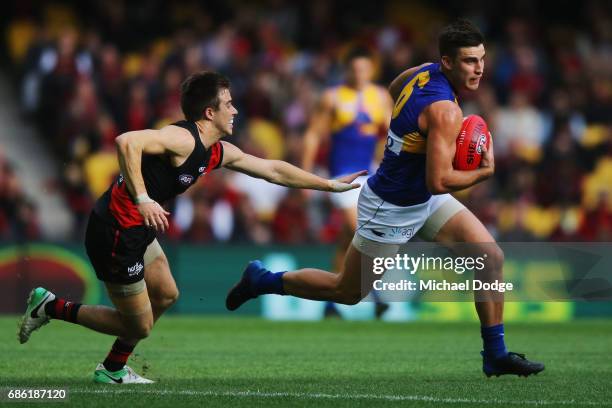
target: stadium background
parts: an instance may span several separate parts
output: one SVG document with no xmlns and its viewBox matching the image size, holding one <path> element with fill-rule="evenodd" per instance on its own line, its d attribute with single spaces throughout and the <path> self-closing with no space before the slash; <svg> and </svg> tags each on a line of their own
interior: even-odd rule
<svg viewBox="0 0 612 408">
<path fill-rule="evenodd" d="M 544 2 L 517 1 L 510 5 L 484 1 L 388 2 L 298 2 L 274 0 L 255 2 L 132 2 L 112 1 L 40 3 L 28 0 L 10 4 L 0 18 L 4 27 L 2 43 L 0 173 L 0 313 L 19 313 L 31 285 L 42 283 L 64 295 L 89 302 L 106 301 L 85 256 L 81 241 L 85 220 L 95 198 L 106 189 L 118 169 L 112 139 L 123 131 L 162 126 L 181 118 L 178 89 L 185 75 L 199 69 L 218 70 L 229 77 L 239 113 L 231 141 L 252 154 L 301 164 L 301 135 L 322 88 L 342 81 L 341 57 L 352 44 L 366 44 L 375 52 L 378 70 L 377 83 L 386 84 L 406 67 L 437 59 L 436 31 L 453 16 L 464 15 L 477 23 L 487 38 L 486 75 L 479 91 L 460 100 L 465 113 L 479 113 L 489 124 L 494 134 L 497 168 L 495 178 L 457 195 L 501 241 L 610 241 L 612 237 L 612 143 L 610 115 L 612 111 L 612 13 L 606 1 L 558 2 L 551 8 Z M 224 293 L 249 259 L 259 257 L 278 267 L 313 266 L 327 268 L 340 230 L 341 215 L 331 207 L 327 194 L 305 194 L 224 171 L 214 172 L 171 205 L 172 228 L 162 239 L 182 295 L 172 313 L 223 313 Z M 610 304 L 508 304 L 508 320 L 564 320 L 578 317 L 612 315 Z M 475 320 L 472 304 L 393 305 L 391 319 Z M 283 298 L 251 304 L 243 313 L 290 319 L 316 319 L 322 315 L 321 305 Z M 348 318 L 365 319 L 372 317 L 372 304 L 342 309 Z M 317 161 L 322 175 L 327 153 L 323 148 Z"/>
</svg>

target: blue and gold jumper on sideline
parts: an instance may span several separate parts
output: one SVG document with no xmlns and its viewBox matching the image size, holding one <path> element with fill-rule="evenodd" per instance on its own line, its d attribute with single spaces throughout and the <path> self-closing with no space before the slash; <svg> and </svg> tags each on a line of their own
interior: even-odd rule
<svg viewBox="0 0 612 408">
<path fill-rule="evenodd" d="M 331 141 L 329 157 L 329 170 L 332 177 L 351 173 L 370 168 L 373 160 L 377 142 L 382 130 L 386 126 L 385 109 L 386 100 L 384 90 L 375 85 L 369 84 L 360 92 L 346 85 L 339 85 L 333 89 L 333 95 L 335 107 L 331 125 Z"/>
</svg>

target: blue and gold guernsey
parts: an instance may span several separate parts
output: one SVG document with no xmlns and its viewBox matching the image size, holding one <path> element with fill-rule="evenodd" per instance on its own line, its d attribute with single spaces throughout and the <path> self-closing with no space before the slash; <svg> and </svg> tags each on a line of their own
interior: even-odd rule
<svg viewBox="0 0 612 408">
<path fill-rule="evenodd" d="M 331 143 L 329 155 L 329 169 L 332 177 L 343 175 L 370 168 L 373 160 L 377 141 L 386 127 L 385 106 L 387 102 L 385 94 L 385 90 L 376 85 L 370 84 L 360 91 L 354 89 L 346 85 L 340 85 L 334 88 L 332 92 L 335 107 L 331 125 Z"/>
<path fill-rule="evenodd" d="M 457 102 L 456 97 L 449 81 L 441 71 L 440 64 L 434 63 L 425 66 L 415 72 L 412 76 L 407 79 L 395 104 L 388 134 L 383 160 L 375 175 L 368 179 L 368 185 L 381 199 L 398 206 L 409 206 L 424 203 L 431 197 L 431 193 L 427 189 L 425 176 L 426 166 L 426 135 L 419 130 L 418 123 L 418 118 L 423 109 L 437 101 L 446 100 Z"/>
</svg>

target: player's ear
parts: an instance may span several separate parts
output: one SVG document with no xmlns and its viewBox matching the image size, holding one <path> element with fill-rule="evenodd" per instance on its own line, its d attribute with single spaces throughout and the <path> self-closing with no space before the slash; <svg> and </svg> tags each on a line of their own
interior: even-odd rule
<svg viewBox="0 0 612 408">
<path fill-rule="evenodd" d="M 450 56 L 445 55 L 441 57 L 441 62 L 444 68 L 448 70 L 452 69 L 452 60 Z"/>
<path fill-rule="evenodd" d="M 211 107 L 206 107 L 203 112 L 203 115 L 204 119 L 209 120 L 213 120 L 215 110 Z"/>
</svg>

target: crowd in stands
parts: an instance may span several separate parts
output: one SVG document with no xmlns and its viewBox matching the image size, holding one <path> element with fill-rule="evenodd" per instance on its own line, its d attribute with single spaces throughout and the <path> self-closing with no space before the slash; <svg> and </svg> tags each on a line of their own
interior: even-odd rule
<svg viewBox="0 0 612 408">
<path fill-rule="evenodd" d="M 461 14 L 477 23 L 487 38 L 485 77 L 478 92 L 459 97 L 464 114 L 477 113 L 484 117 L 493 133 L 497 168 L 493 179 L 456 194 L 501 241 L 539 240 L 612 240 L 612 13 L 606 1 L 590 1 L 550 8 L 538 2 L 518 2 L 514 6 L 474 0 L 464 11 L 445 1 L 435 3 L 315 1 L 211 2 L 130 2 L 118 1 L 54 3 L 39 8 L 26 1 L 16 7 L 7 25 L 6 44 L 26 120 L 34 122 L 62 165 L 61 189 L 76 220 L 73 238 L 80 238 L 93 201 L 109 186 L 118 169 L 113 138 L 126 131 L 160 127 L 181 119 L 179 87 L 189 73 L 204 69 L 220 71 L 231 79 L 233 101 L 239 112 L 230 142 L 259 157 L 285 160 L 300 166 L 303 133 L 323 88 L 342 81 L 342 56 L 353 44 L 365 45 L 375 52 L 378 71 L 377 82 L 387 84 L 405 68 L 438 59 L 436 31 L 453 16 Z M 198 242 L 219 241 L 292 244 L 336 241 L 343 219 L 324 193 L 306 194 L 219 169 L 171 204 L 172 226 L 165 239 Z M 13 237 L 14 224 L 27 224 L 26 236 L 36 237 L 35 208 L 15 190 L 10 166 L 4 162 L 0 171 L 0 238 Z M 322 148 L 318 158 L 320 174 L 324 175 L 326 151 Z"/>
<path fill-rule="evenodd" d="M 0 149 L 0 241 L 9 241 L 23 242 L 40 238 L 40 229 L 35 205 L 25 194 L 14 166 L 5 156 L 5 152 Z"/>
</svg>

